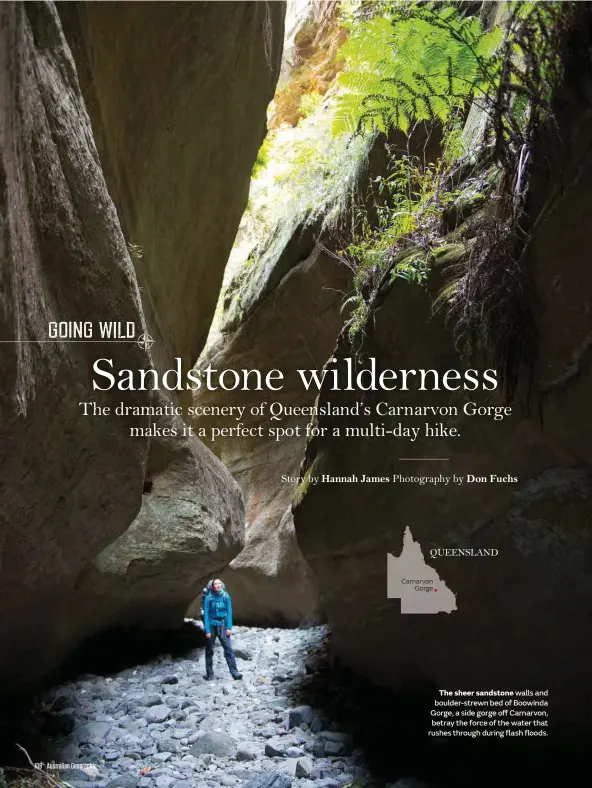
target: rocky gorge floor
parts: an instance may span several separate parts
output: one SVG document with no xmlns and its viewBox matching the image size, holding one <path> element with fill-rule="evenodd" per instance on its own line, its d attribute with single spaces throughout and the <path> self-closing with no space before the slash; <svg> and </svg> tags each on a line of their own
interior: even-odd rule
<svg viewBox="0 0 592 788">
<path fill-rule="evenodd" d="M 43 766 L 75 788 L 216 788 L 220 786 L 289 788 L 290 784 L 297 787 L 343 788 L 348 785 L 378 786 L 385 783 L 372 778 L 361 749 L 355 747 L 351 735 L 310 705 L 300 703 L 293 696 L 314 670 L 310 655 L 321 646 L 327 634 L 325 627 L 286 630 L 234 627 L 233 642 L 243 680 L 233 682 L 218 643 L 214 655 L 215 681 L 205 681 L 203 649 L 195 649 L 178 659 L 164 654 L 144 664 L 106 676 L 86 674 L 46 691 L 42 701 L 44 715 L 52 721 L 54 762 Z M 408 780 L 397 781 L 398 788 L 411 786 Z"/>
</svg>

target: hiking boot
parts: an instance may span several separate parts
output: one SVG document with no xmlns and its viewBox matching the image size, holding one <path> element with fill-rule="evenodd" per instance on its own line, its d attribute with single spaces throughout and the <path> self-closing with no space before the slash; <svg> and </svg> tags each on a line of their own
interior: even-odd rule
<svg viewBox="0 0 592 788">
<path fill-rule="evenodd" d="M 209 681 L 214 679 L 214 675 L 212 674 L 206 674 L 202 677 L 206 680 Z"/>
<path fill-rule="evenodd" d="M 236 673 L 232 676 L 234 680 L 239 680 L 243 677 L 241 673 Z"/>
</svg>

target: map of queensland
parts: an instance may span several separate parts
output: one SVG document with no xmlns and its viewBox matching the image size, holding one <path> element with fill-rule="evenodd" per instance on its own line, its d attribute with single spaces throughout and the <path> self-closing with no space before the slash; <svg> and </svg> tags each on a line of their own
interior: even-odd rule
<svg viewBox="0 0 592 788">
<path fill-rule="evenodd" d="M 387 598 L 401 598 L 401 614 L 431 614 L 443 612 L 448 613 L 457 610 L 455 595 L 440 578 L 435 569 L 425 563 L 420 544 L 414 540 L 409 527 L 406 527 L 403 540 L 403 548 L 399 557 L 387 553 Z"/>
</svg>

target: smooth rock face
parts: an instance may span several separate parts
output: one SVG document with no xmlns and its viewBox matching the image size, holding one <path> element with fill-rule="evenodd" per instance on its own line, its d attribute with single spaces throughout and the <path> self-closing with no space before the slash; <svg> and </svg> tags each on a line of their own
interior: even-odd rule
<svg viewBox="0 0 592 788">
<path fill-rule="evenodd" d="M 372 410 L 379 401 L 395 405 L 458 406 L 459 417 L 374 417 L 389 430 L 401 421 L 422 431 L 427 420 L 457 427 L 459 437 L 417 439 L 414 443 L 395 437 L 316 439 L 309 444 L 303 470 L 311 476 L 408 477 L 448 475 L 484 477 L 487 483 L 442 486 L 407 483 L 302 483 L 295 502 L 294 517 L 299 546 L 321 582 L 337 658 L 373 681 L 398 690 L 413 681 L 435 681 L 440 687 L 483 688 L 548 689 L 554 723 L 584 721 L 592 685 L 585 644 L 592 612 L 592 562 L 590 520 L 592 423 L 588 417 L 592 390 L 592 366 L 582 360 L 589 355 L 592 271 L 589 265 L 590 188 L 592 165 L 589 154 L 590 118 L 565 101 L 570 114 L 563 127 L 571 142 L 569 153 L 550 164 L 544 153 L 533 161 L 544 161 L 531 186 L 534 216 L 562 177 L 569 186 L 560 203 L 534 236 L 530 248 L 540 340 L 535 394 L 540 400 L 543 419 L 525 418 L 516 407 L 512 416 L 501 421 L 462 415 L 465 401 L 486 402 L 483 392 L 405 391 L 363 393 L 364 403 Z M 362 349 L 363 359 L 376 358 L 378 369 L 463 369 L 442 317 L 433 317 L 431 303 L 443 284 L 436 273 L 424 289 L 397 282 L 376 307 Z M 399 555 L 407 525 L 429 563 L 456 596 L 457 611 L 432 615 L 401 615 L 399 600 L 387 598 L 387 554 Z M 498 548 L 498 557 L 429 557 L 430 548 Z M 373 418 L 325 418 L 319 419 L 319 427 L 362 428 L 369 425 Z M 352 405 L 361 393 L 322 391 L 319 404 Z M 351 352 L 342 336 L 336 354 L 340 371 Z M 446 457 L 448 462 L 399 462 L 399 457 Z M 491 474 L 517 476 L 518 482 L 489 483 Z M 557 146 L 557 138 L 551 133 L 544 150 Z M 583 164 L 579 180 L 572 169 Z M 569 670 L 565 671 L 565 654 L 569 654 Z M 488 404 L 502 404 L 491 396 Z"/>
<path fill-rule="evenodd" d="M 129 241 L 141 247 L 136 262 L 148 327 L 155 339 L 154 356 L 157 366 L 168 368 L 172 357 L 180 356 L 187 370 L 195 361 L 204 342 L 214 310 L 223 273 L 247 199 L 251 170 L 265 133 L 266 111 L 277 81 L 282 46 L 285 3 L 181 3 L 180 4 L 60 4 L 60 11 L 74 54 L 109 185 Z"/>
<path fill-rule="evenodd" d="M 112 358 L 115 367 L 145 368 L 151 361 L 136 344 L 47 343 L 49 321 L 83 320 L 132 321 L 140 331 L 144 328 L 137 283 L 115 209 L 106 187 L 72 60 L 53 5 L 44 3 L 26 4 L 9 3 L 0 5 L 0 327 L 1 343 L 0 448 L 1 507 L 0 520 L 0 627 L 3 645 L 0 651 L 0 681 L 10 685 L 41 675 L 58 662 L 93 624 L 82 596 L 73 588 L 81 568 L 124 530 L 140 509 L 148 439 L 129 437 L 132 420 L 113 416 L 85 417 L 78 403 L 92 399 L 102 406 L 132 403 L 129 392 L 94 392 L 91 386 L 93 360 L 102 355 Z M 148 393 L 133 392 L 134 405 L 148 404 Z M 134 426 L 147 426 L 147 420 L 136 418 Z"/>
<path fill-rule="evenodd" d="M 281 623 L 287 625 L 314 623 L 322 618 L 318 605 L 317 582 L 302 556 L 295 535 L 291 511 L 288 507 L 278 521 L 267 519 L 257 520 L 253 528 L 247 531 L 247 541 L 245 549 L 224 569 L 222 576 L 236 599 L 237 620 L 256 620 L 262 623 Z"/>
<path fill-rule="evenodd" d="M 122 622 L 128 625 L 161 628 L 175 627 L 181 622 L 192 600 L 200 593 L 206 576 L 216 574 L 236 556 L 244 544 L 244 506 L 240 489 L 223 464 L 195 437 L 182 437 L 183 423 L 179 418 L 166 416 L 154 422 L 159 428 L 176 430 L 177 436 L 152 438 L 146 476 L 151 488 L 144 494 L 139 515 L 125 532 L 96 558 L 79 582 L 80 588 L 92 594 L 96 600 L 95 619 L 107 627 Z"/>
<path fill-rule="evenodd" d="M 589 720 L 586 704 L 592 689 L 585 644 L 592 607 L 592 562 L 590 520 L 592 422 L 588 416 L 592 390 L 592 368 L 589 362 L 592 271 L 589 262 L 592 167 L 589 145 L 592 121 L 580 98 L 589 87 L 585 36 L 574 35 L 553 123 L 535 142 L 529 207 L 534 221 L 549 205 L 550 195 L 562 194 L 530 241 L 528 265 L 539 342 L 531 419 L 524 417 L 516 406 L 511 417 L 500 421 L 461 415 L 465 401 L 485 401 L 482 392 L 404 391 L 364 393 L 364 403 L 372 408 L 379 400 L 399 405 L 457 405 L 459 418 L 429 419 L 457 427 L 460 437 L 406 441 L 388 435 L 381 438 L 315 439 L 308 447 L 303 473 L 337 476 L 432 476 L 436 475 L 517 476 L 517 483 L 477 483 L 448 487 L 394 483 L 331 483 L 300 486 L 295 503 L 295 528 L 304 555 L 322 581 L 322 591 L 339 659 L 377 683 L 396 688 L 417 680 L 434 680 L 440 687 L 517 688 L 548 689 L 554 723 Z M 443 284 L 436 272 L 425 290 L 396 283 L 375 309 L 362 351 L 365 358 L 376 357 L 378 369 L 463 369 L 441 317 L 432 317 L 431 303 Z M 400 601 L 386 598 L 387 553 L 400 555 L 405 527 L 409 526 L 425 557 L 456 596 L 457 612 L 433 615 L 400 615 Z M 429 559 L 430 548 L 497 547 L 498 557 Z M 323 391 L 319 403 L 351 404 L 361 395 Z M 365 427 L 371 419 L 322 419 L 319 426 Z M 449 457 L 449 462 L 398 462 L 398 457 Z M 405 424 L 422 428 L 427 418 L 404 417 Z M 342 336 L 336 354 L 340 359 L 351 354 Z M 382 417 L 373 419 L 391 428 L 403 419 Z M 580 6 L 584 19 L 590 10 Z"/>
<path fill-rule="evenodd" d="M 284 374 L 281 391 L 247 392 L 194 392 L 194 406 L 244 405 L 246 409 L 239 421 L 262 430 L 262 437 L 218 437 L 211 447 L 238 480 L 245 497 L 247 524 L 245 548 L 224 573 L 223 578 L 232 592 L 238 620 L 248 623 L 280 625 L 307 625 L 324 619 L 316 578 L 302 555 L 294 531 L 291 504 L 304 451 L 309 416 L 293 415 L 277 420 L 270 412 L 271 402 L 298 407 L 313 406 L 318 390 L 314 385 L 307 390 L 296 370 L 320 370 L 330 357 L 347 313 L 343 311 L 344 296 L 352 291 L 351 270 L 320 246 L 334 250 L 336 241 L 324 226 L 324 216 L 305 217 L 297 209 L 278 215 L 270 205 L 273 227 L 265 231 L 247 214 L 242 224 L 225 275 L 225 282 L 205 348 L 195 366 L 269 371 L 276 368 Z M 335 78 L 343 65 L 334 55 L 347 32 L 339 25 L 339 7 L 335 2 L 314 0 L 291 5 L 283 64 L 283 77 L 271 108 L 271 125 L 285 128 L 299 121 L 301 99 L 337 90 Z M 372 178 L 386 171 L 385 141 L 381 136 L 368 145 L 365 153 L 351 168 L 350 177 L 359 181 L 361 194 L 368 194 Z M 403 134 L 393 135 L 391 142 L 398 150 L 429 158 L 439 151 L 439 134 L 426 134 L 423 126 L 408 140 Z M 233 427 L 239 419 L 197 417 L 195 427 Z M 255 416 L 250 409 L 264 401 L 266 410 Z M 268 435 L 272 428 L 281 428 L 281 434 Z M 197 616 L 198 600 L 190 611 Z"/>
<path fill-rule="evenodd" d="M 1 587 L 11 609 L 0 608 L 0 621 L 7 644 L 0 657 L 0 677 L 31 680 L 57 664 L 83 637 L 109 625 L 171 626 L 179 622 L 206 575 L 228 563 L 242 547 L 244 514 L 240 490 L 218 460 L 195 439 L 152 440 L 147 461 L 148 438 L 130 438 L 129 427 L 148 427 L 148 418 L 83 417 L 78 402 L 94 399 L 102 406 L 154 404 L 148 392 L 91 393 L 92 361 L 101 355 L 100 345 L 38 344 L 51 320 L 97 319 L 134 322 L 137 334 L 149 332 L 157 340 L 150 357 L 134 343 L 104 346 L 114 368 L 170 367 L 172 356 L 182 356 L 187 368 L 198 354 L 215 301 L 221 275 L 247 196 L 250 171 L 265 130 L 265 111 L 277 77 L 284 8 L 282 3 L 134 7 L 120 3 L 109 8 L 71 4 L 58 8 L 75 51 L 76 69 L 53 5 L 44 3 L 2 8 L 0 159 L 0 323 L 2 335 L 22 342 L 0 346 L 4 378 L 0 456 L 3 486 Z M 145 470 L 152 488 L 142 499 Z M 140 279 L 140 290 L 129 255 L 128 244 Z M 92 137 L 97 137 L 101 163 Z"/>
<path fill-rule="evenodd" d="M 267 235 L 252 227 L 249 214 L 243 221 L 225 273 L 225 281 L 205 348 L 196 366 L 203 367 L 210 361 L 224 368 L 279 369 L 290 374 L 281 396 L 266 391 L 260 399 L 288 401 L 297 404 L 312 404 L 316 392 L 305 392 L 299 379 L 293 377 L 296 367 L 321 366 L 329 356 L 342 323 L 340 291 L 347 289 L 347 269 L 315 250 L 315 240 L 319 233 L 319 222 L 305 226 L 302 216 L 286 214 Z M 281 477 L 296 477 L 304 448 L 303 435 L 276 442 L 272 439 L 242 441 L 235 438 L 224 439 L 211 446 L 237 479 L 245 496 L 247 515 L 246 547 L 223 575 L 233 595 L 237 618 L 247 623 L 294 625 L 320 621 L 317 582 L 301 554 L 295 537 L 290 505 L 295 482 Z M 269 114 L 271 129 L 297 125 L 303 114 L 299 108 L 302 98 L 323 95 L 332 87 L 343 64 L 335 54 L 348 33 L 339 23 L 339 4 L 333 0 L 304 0 L 288 7 L 280 78 Z M 239 400 L 217 391 L 216 404 L 236 401 L 251 406 L 257 402 L 258 393 L 251 393 Z M 246 420 L 253 426 L 272 427 L 268 412 L 258 419 L 246 412 Z M 307 418 L 295 418 L 284 421 L 281 426 L 304 428 Z M 196 392 L 195 406 L 213 401 L 209 392 Z M 199 418 L 195 426 L 208 426 L 214 421 Z M 222 425 L 233 426 L 228 418 Z M 197 601 L 191 612 L 197 613 Z"/>
<path fill-rule="evenodd" d="M 592 435 L 584 417 L 583 392 L 592 390 L 589 373 L 565 394 L 566 413 L 572 413 L 581 430 L 577 440 L 565 442 L 560 419 L 545 429 L 516 415 L 505 422 L 460 417 L 454 421 L 461 437 L 445 439 L 419 439 L 412 444 L 389 437 L 318 440 L 310 448 L 305 470 L 316 476 L 435 476 L 434 462 L 397 463 L 399 456 L 451 458 L 441 473 L 490 478 L 490 474 L 517 476 L 518 484 L 466 484 L 448 487 L 399 483 L 326 483 L 302 487 L 294 516 L 299 545 L 322 584 L 322 593 L 333 635 L 334 651 L 343 662 L 373 681 L 399 690 L 409 680 L 429 677 L 443 687 L 521 688 L 527 674 L 529 687 L 547 689 L 554 694 L 554 715 L 576 718 L 581 695 L 576 687 L 590 687 L 584 656 L 585 622 L 591 613 L 589 515 L 592 475 L 574 448 Z M 374 341 L 365 343 L 366 353 L 379 359 L 379 369 L 461 369 L 443 324 L 431 320 L 428 293 L 397 286 L 377 311 Z M 423 549 L 423 555 L 456 596 L 457 612 L 433 615 L 401 615 L 399 600 L 387 599 L 387 554 L 400 555 L 406 526 Z M 382 394 L 364 396 L 366 405 L 382 401 L 407 405 L 441 405 L 458 403 L 462 414 L 462 399 L 438 392 Z M 429 549 L 454 547 L 497 548 L 500 556 L 490 558 L 429 558 Z M 364 427 L 371 419 L 320 419 L 320 426 Z M 352 405 L 355 396 L 325 392 L 319 400 Z M 406 423 L 422 428 L 425 418 L 406 417 Z M 392 430 L 398 419 L 382 417 L 378 420 Z M 570 653 L 570 672 L 564 672 L 562 654 Z"/>
<path fill-rule="evenodd" d="M 324 253 L 315 251 L 302 262 L 296 264 L 237 331 L 222 335 L 199 362 L 200 366 L 211 362 L 221 368 L 280 370 L 285 374 L 282 391 L 220 392 L 197 391 L 194 398 L 195 406 L 242 404 L 247 407 L 241 422 L 253 426 L 261 425 L 265 437 L 251 437 L 245 440 L 234 437 L 220 438 L 210 445 L 241 486 L 245 499 L 247 528 L 245 548 L 222 574 L 231 593 L 237 620 L 262 623 L 312 623 L 319 618 L 317 585 L 313 575 L 303 559 L 295 537 L 291 511 L 291 501 L 305 444 L 307 417 L 296 416 L 273 422 L 268 407 L 261 417 L 250 415 L 250 407 L 264 401 L 275 401 L 290 405 L 312 405 L 316 391 L 306 391 L 296 370 L 321 367 L 331 351 L 342 321 L 339 309 L 348 278 L 347 269 Z M 300 430 L 300 434 L 277 441 L 266 433 L 273 426 Z M 195 427 L 233 426 L 229 419 L 200 418 L 195 421 Z M 191 613 L 198 613 L 197 601 Z"/>
</svg>

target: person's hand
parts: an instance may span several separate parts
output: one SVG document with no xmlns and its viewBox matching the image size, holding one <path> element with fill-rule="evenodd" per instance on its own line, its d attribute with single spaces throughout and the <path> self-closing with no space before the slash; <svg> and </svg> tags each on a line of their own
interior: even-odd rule
<svg viewBox="0 0 592 788">
<path fill-rule="evenodd" d="M 229 637 L 231 636 L 231 631 L 232 630 L 228 629 L 226 631 L 226 636 Z"/>
<path fill-rule="evenodd" d="M 211 633 L 206 633 L 206 638 L 210 639 L 211 637 Z"/>
</svg>

